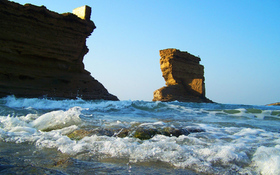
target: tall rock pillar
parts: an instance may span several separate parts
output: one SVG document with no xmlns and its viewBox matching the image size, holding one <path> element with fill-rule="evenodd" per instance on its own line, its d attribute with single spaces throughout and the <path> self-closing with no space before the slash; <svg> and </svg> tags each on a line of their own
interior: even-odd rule
<svg viewBox="0 0 280 175">
<path fill-rule="evenodd" d="M 176 49 L 166 49 L 164 50 L 160 50 L 160 66 L 162 73 L 163 77 L 166 82 L 166 86 L 159 89 L 154 92 L 154 97 L 153 101 L 175 101 L 175 100 L 187 102 L 213 102 L 206 98 L 205 95 L 204 70 L 204 66 L 199 64 L 200 58 L 193 55 L 187 52 L 182 52 Z"/>
</svg>

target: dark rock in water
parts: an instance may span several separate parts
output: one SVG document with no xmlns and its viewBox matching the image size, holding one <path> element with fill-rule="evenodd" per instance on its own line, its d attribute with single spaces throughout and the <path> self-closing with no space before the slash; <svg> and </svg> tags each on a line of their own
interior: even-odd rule
<svg viewBox="0 0 280 175">
<path fill-rule="evenodd" d="M 155 135 L 160 133 L 159 131 L 153 128 L 149 128 L 139 127 L 141 128 L 137 128 L 133 136 L 133 137 L 138 138 L 141 140 L 146 140 L 151 138 L 155 136 Z"/>
<path fill-rule="evenodd" d="M 160 50 L 160 65 L 163 77 L 165 80 L 167 86 L 161 88 L 155 91 L 153 101 L 176 101 L 174 100 L 185 102 L 203 102 L 212 103 L 212 101 L 205 97 L 204 69 L 204 67 L 199 64 L 200 58 L 186 52 L 182 52 L 176 49 L 166 49 L 164 50 Z"/>
<path fill-rule="evenodd" d="M 75 140 L 80 140 L 85 137 L 88 136 L 92 135 L 92 132 L 82 129 L 78 129 L 80 130 L 76 130 L 71 133 L 67 135 L 70 139 Z"/>
<path fill-rule="evenodd" d="M 130 130 L 126 128 L 97 128 L 93 130 L 91 130 L 91 134 L 93 135 L 94 134 L 99 136 L 102 135 L 108 136 L 112 137 L 112 136 L 116 137 L 120 137 L 122 138 L 128 136 L 130 132 Z"/>
<path fill-rule="evenodd" d="M 191 134 L 187 131 L 189 130 L 183 129 L 179 129 L 171 127 L 167 127 L 163 128 L 161 131 L 160 129 L 160 134 L 167 136 L 171 136 L 169 137 L 173 136 L 178 137 L 181 135 L 186 135 Z"/>
<path fill-rule="evenodd" d="M 97 128 L 93 130 L 91 130 L 91 134 L 94 135 L 94 134 L 100 136 L 104 135 L 107 136 L 111 136 L 109 137 L 114 136 L 115 130 L 116 129 L 110 128 L 111 129 L 107 128 Z"/>
<path fill-rule="evenodd" d="M 135 127 L 129 128 L 97 128 L 90 130 L 86 130 L 82 129 L 76 130 L 71 133 L 67 135 L 70 139 L 75 140 L 79 140 L 87 136 L 89 137 L 93 135 L 103 136 L 116 137 L 124 138 L 125 137 L 133 137 L 137 138 L 141 140 L 147 140 L 153 138 L 153 137 L 158 134 L 163 135 L 170 137 L 174 137 L 172 136 L 178 137 L 182 135 L 189 135 L 190 133 L 201 132 L 205 132 L 205 130 L 201 128 L 197 127 L 176 128 L 172 127 L 162 127 L 164 128 L 158 127 L 154 127 L 140 126 L 140 127 L 133 128 Z"/>
<path fill-rule="evenodd" d="M 189 126 L 185 128 L 188 132 L 192 133 L 201 132 L 206 132 L 206 130 L 202 128 L 194 126 Z"/>
<path fill-rule="evenodd" d="M 96 129 L 88 130 L 80 129 L 76 130 L 71 133 L 67 134 L 68 137 L 73 140 L 80 140 L 85 137 L 87 136 L 89 137 L 93 135 L 102 136 L 107 136 L 111 137 L 113 136 L 117 137 L 121 137 L 121 138 L 129 136 L 129 135 L 131 131 L 129 129 L 123 128 L 94 128 Z"/>
<path fill-rule="evenodd" d="M 55 162 L 54 166 L 59 167 L 65 167 L 72 166 L 75 162 L 76 161 L 72 158 L 66 157 L 68 158 L 62 159 L 61 159 Z"/>
<path fill-rule="evenodd" d="M 130 130 L 126 128 L 122 128 L 122 129 L 118 131 L 118 132 L 114 134 L 114 136 L 122 138 L 129 136 L 131 131 Z"/>
<path fill-rule="evenodd" d="M 43 6 L 39 7 L 30 4 L 22 5 L 5 0 L 1 0 L 0 5 L 0 98 L 9 95 L 14 95 L 18 97 L 47 97 L 70 98 L 94 99 L 117 100 L 119 99 L 107 91 L 103 85 L 91 76 L 89 72 L 84 69 L 83 59 L 88 50 L 86 43 L 86 39 L 93 31 L 96 28 L 94 23 L 90 20 L 90 7 L 86 6 L 74 11 L 77 15 L 70 13 L 60 14 L 50 11 Z"/>
<path fill-rule="evenodd" d="M 180 129 L 172 127 L 157 128 L 141 127 L 140 127 L 136 129 L 133 135 L 133 137 L 138 138 L 142 140 L 146 140 L 151 138 L 158 134 L 167 136 L 172 137 L 172 136 L 179 137 L 181 135 L 187 135 L 191 133 L 188 130 L 184 129 Z"/>
</svg>

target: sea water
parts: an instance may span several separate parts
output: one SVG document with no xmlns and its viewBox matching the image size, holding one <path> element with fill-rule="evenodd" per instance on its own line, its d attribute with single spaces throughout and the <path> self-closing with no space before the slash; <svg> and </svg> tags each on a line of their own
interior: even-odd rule
<svg viewBox="0 0 280 175">
<path fill-rule="evenodd" d="M 86 101 L 81 99 L 71 100 L 31 99 L 10 96 L 0 99 L 0 174 L 130 174 L 254 174 L 280 174 L 280 106 L 262 106 L 195 103 L 171 102 L 123 101 Z M 180 135 L 166 135 L 157 133 L 149 138 L 143 139 L 134 137 L 135 130 L 141 127 L 150 128 L 159 130 L 163 128 L 172 128 L 190 131 Z M 82 134 L 76 138 L 70 135 L 76 131 L 92 134 Z M 119 137 L 119 133 L 125 129 L 129 132 L 126 136 Z"/>
</svg>

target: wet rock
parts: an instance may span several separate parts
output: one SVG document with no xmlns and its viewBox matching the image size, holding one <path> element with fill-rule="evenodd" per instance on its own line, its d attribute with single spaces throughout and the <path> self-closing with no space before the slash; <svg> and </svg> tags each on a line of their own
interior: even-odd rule
<svg viewBox="0 0 280 175">
<path fill-rule="evenodd" d="M 126 128 L 122 128 L 122 129 L 118 131 L 118 132 L 114 134 L 114 136 L 122 138 L 129 136 L 131 132 L 132 131 Z"/>
<path fill-rule="evenodd" d="M 99 135 L 97 136 L 103 135 L 113 137 L 111 136 L 117 137 L 121 137 L 121 138 L 129 136 L 129 135 L 131 131 L 131 127 L 130 129 L 124 128 L 97 128 L 93 130 L 92 129 L 91 134 Z"/>
<path fill-rule="evenodd" d="M 108 137 L 114 136 L 115 130 L 116 129 L 110 128 L 97 128 L 91 131 L 93 135 L 94 134 L 100 136 L 105 135 L 106 136 L 110 136 Z"/>
<path fill-rule="evenodd" d="M 67 135 L 70 139 L 75 140 L 80 140 L 85 137 L 88 136 L 92 135 L 92 132 L 82 129 L 78 129 L 80 130 L 76 130 L 71 133 Z"/>
<path fill-rule="evenodd" d="M 194 126 L 189 126 L 185 128 L 189 133 L 203 132 L 206 132 L 206 130 L 202 128 Z"/>
<path fill-rule="evenodd" d="M 155 136 L 155 135 L 160 133 L 159 131 L 153 128 L 145 128 L 139 127 L 141 128 L 137 128 L 134 133 L 133 137 L 138 138 L 141 140 L 147 140 Z"/>
<path fill-rule="evenodd" d="M 75 140 L 80 140 L 85 137 L 87 136 L 89 137 L 93 135 L 102 136 L 117 137 L 121 137 L 121 138 L 129 136 L 131 130 L 124 128 L 95 128 L 97 129 L 88 130 L 80 129 L 76 130 L 71 133 L 67 135 L 70 139 Z"/>
<path fill-rule="evenodd" d="M 142 140 L 146 140 L 151 138 L 158 134 L 164 135 L 170 137 L 174 136 L 177 137 L 181 136 L 182 135 L 187 135 L 191 133 L 188 130 L 180 128 L 180 129 L 172 127 L 156 128 L 141 127 L 136 129 L 133 135 L 133 137 L 138 138 Z"/>
<path fill-rule="evenodd" d="M 189 134 L 188 130 L 184 129 L 179 129 L 171 127 L 167 127 L 163 128 L 161 131 L 160 129 L 160 134 L 167 136 L 173 137 L 171 136 L 179 137 L 181 135 L 187 135 Z"/>
<path fill-rule="evenodd" d="M 70 158 L 68 157 L 64 159 L 61 159 L 55 162 L 54 166 L 57 167 L 65 167 L 72 166 L 75 162 L 73 158 Z"/>
<path fill-rule="evenodd" d="M 85 137 L 87 136 L 89 137 L 93 135 L 101 136 L 118 137 L 122 138 L 127 137 L 132 137 L 137 138 L 141 140 L 147 140 L 153 138 L 153 137 L 158 134 L 163 135 L 170 137 L 174 137 L 172 136 L 178 137 L 182 135 L 187 135 L 191 133 L 198 132 L 205 132 L 205 130 L 201 128 L 197 127 L 176 128 L 174 127 L 162 127 L 164 128 L 158 127 L 135 127 L 137 128 L 132 127 L 130 128 L 97 128 L 90 130 L 86 130 L 82 129 L 76 130 L 73 132 L 67 135 L 70 139 L 76 140 L 80 140 Z"/>
</svg>

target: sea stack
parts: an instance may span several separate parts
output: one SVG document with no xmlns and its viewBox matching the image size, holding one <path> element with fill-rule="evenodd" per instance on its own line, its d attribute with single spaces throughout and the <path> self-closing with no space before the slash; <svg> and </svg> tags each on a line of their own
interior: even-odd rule
<svg viewBox="0 0 280 175">
<path fill-rule="evenodd" d="M 199 102 L 212 103 L 212 101 L 205 97 L 204 66 L 199 63 L 201 59 L 187 52 L 182 52 L 176 49 L 165 49 L 160 51 L 160 66 L 162 73 L 162 75 L 166 82 L 166 86 L 163 87 L 155 91 L 153 101 L 170 101 L 193 102 Z"/>
<path fill-rule="evenodd" d="M 39 7 L 29 4 L 22 5 L 6 0 L 1 0 L 0 5 L 0 98 L 9 95 L 14 95 L 18 97 L 32 97 L 36 98 L 41 97 L 71 98 L 72 99 L 79 97 L 83 99 L 93 99 L 118 100 L 118 98 L 108 92 L 104 86 L 91 76 L 89 72 L 84 69 L 83 59 L 88 50 L 86 43 L 86 39 L 93 31 L 96 28 L 94 22 L 90 20 L 91 8 L 86 6 L 76 9 L 71 13 L 60 14 L 50 11 L 44 6 Z"/>
</svg>

